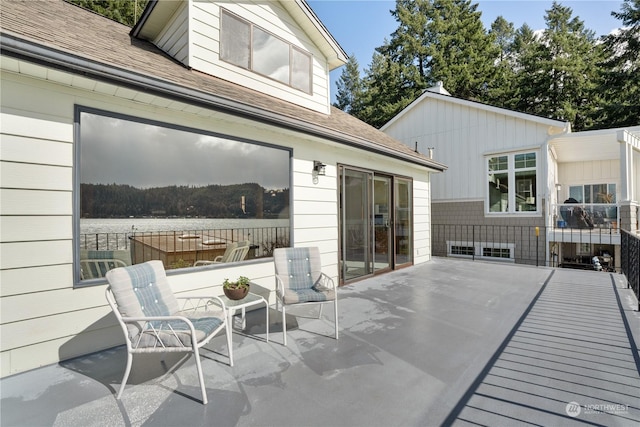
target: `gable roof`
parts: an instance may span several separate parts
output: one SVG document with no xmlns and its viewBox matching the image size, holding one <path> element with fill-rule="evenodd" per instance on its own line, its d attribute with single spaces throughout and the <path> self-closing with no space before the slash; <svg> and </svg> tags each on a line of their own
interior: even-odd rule
<svg viewBox="0 0 640 427">
<path fill-rule="evenodd" d="M 53 1 L 28 1 L 2 0 L 0 47 L 4 55 L 73 73 L 152 94 L 319 137 L 349 146 L 381 154 L 442 172 L 447 167 L 412 150 L 393 138 L 334 107 L 329 115 L 316 112 L 248 88 L 185 67 L 175 61 L 151 43 L 130 36 L 130 28 L 61 0 Z"/>
<path fill-rule="evenodd" d="M 290 14 L 324 54 L 328 61 L 330 70 L 337 68 L 347 63 L 348 56 L 339 44 L 333 37 L 315 14 L 309 5 L 303 0 L 286 0 L 279 3 Z M 182 4 L 184 0 L 150 0 L 141 17 L 131 31 L 132 36 L 147 40 L 152 40 L 163 30 L 166 23 Z"/>
<path fill-rule="evenodd" d="M 429 99 L 434 99 L 460 105 L 467 107 L 516 118 L 537 123 L 548 126 L 559 128 L 559 131 L 565 130 L 570 131 L 570 122 L 556 120 L 493 106 L 475 101 L 471 101 L 449 95 L 441 86 L 425 90 L 422 95 L 417 98 L 379 129 L 383 131 L 394 123 L 419 104 Z"/>
</svg>

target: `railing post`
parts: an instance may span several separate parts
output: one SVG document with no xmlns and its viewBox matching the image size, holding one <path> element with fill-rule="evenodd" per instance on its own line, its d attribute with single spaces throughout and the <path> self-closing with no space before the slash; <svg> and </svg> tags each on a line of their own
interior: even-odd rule
<svg viewBox="0 0 640 427">
<path fill-rule="evenodd" d="M 472 225 L 472 245 L 473 249 L 472 254 L 472 260 L 475 261 L 475 225 Z"/>
<path fill-rule="evenodd" d="M 539 267 L 538 262 L 539 264 L 538 258 L 540 255 L 539 256 L 540 244 L 540 227 L 536 227 L 536 267 Z"/>
</svg>

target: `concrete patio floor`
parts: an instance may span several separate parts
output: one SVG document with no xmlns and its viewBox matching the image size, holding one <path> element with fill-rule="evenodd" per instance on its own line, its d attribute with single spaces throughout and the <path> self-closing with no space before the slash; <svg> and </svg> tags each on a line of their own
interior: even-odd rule
<svg viewBox="0 0 640 427">
<path fill-rule="evenodd" d="M 622 275 L 437 258 L 430 262 L 349 285 L 339 290 L 340 340 L 333 340 L 332 310 L 327 309 L 321 320 L 291 316 L 288 347 L 282 346 L 280 316 L 271 308 L 270 342 L 265 342 L 264 310 L 248 313 L 246 335 L 233 333 L 235 367 L 229 367 L 224 335 L 214 339 L 202 356 L 209 403 L 202 406 L 194 358 L 169 355 L 163 365 L 158 355 L 135 355 L 132 374 L 121 401 L 114 399 L 125 367 L 125 353 L 122 347 L 1 379 L 1 426 L 406 426 L 469 425 L 509 426 L 520 425 L 591 425 L 636 426 L 640 424 L 640 314 L 632 309 L 637 304 Z"/>
</svg>

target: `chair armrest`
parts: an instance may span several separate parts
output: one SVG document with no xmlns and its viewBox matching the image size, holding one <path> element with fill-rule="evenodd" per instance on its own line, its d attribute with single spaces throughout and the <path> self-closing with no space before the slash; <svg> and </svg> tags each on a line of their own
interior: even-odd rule
<svg viewBox="0 0 640 427">
<path fill-rule="evenodd" d="M 320 284 L 323 287 L 330 289 L 336 289 L 335 281 L 330 277 L 324 273 L 321 273 L 319 278 L 316 284 Z"/>
<path fill-rule="evenodd" d="M 217 296 L 190 296 L 188 297 L 175 297 L 179 302 L 183 301 L 181 311 L 186 311 L 190 310 L 194 311 L 201 310 L 207 311 L 211 305 L 217 306 L 220 310 L 221 308 L 226 318 L 227 311 L 226 307 L 222 299 Z"/>
<path fill-rule="evenodd" d="M 151 324 L 151 322 L 160 322 L 177 321 L 181 321 L 185 323 L 189 328 L 190 332 L 195 336 L 195 329 L 192 322 L 187 318 L 183 316 L 149 316 L 147 317 L 121 317 L 122 321 L 126 324 L 127 323 L 136 323 L 145 322 L 141 330 L 155 330 L 155 328 L 152 324 L 150 328 L 147 328 L 147 324 Z"/>
<path fill-rule="evenodd" d="M 278 298 L 282 299 L 284 292 L 284 285 L 281 278 L 277 274 L 275 275 L 276 281 L 276 286 L 275 293 Z"/>
</svg>

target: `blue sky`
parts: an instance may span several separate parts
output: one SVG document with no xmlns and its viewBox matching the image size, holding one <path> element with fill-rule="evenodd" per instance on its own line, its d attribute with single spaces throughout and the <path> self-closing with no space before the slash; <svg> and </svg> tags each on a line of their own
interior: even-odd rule
<svg viewBox="0 0 640 427">
<path fill-rule="evenodd" d="M 398 26 L 389 11 L 395 8 L 395 0 L 306 0 L 310 6 L 348 55 L 355 55 L 361 68 L 367 68 L 371 62 L 375 48 L 380 46 Z M 501 15 L 518 28 L 526 22 L 534 30 L 545 28 L 544 16 L 552 4 L 552 0 L 483 0 L 472 2 L 479 4 L 478 9 L 481 13 L 485 28 L 489 28 L 496 17 Z M 562 5 L 572 8 L 574 17 L 579 17 L 588 29 L 595 31 L 596 36 L 605 35 L 621 25 L 620 21 L 611 16 L 612 11 L 619 12 L 622 1 L 604 0 L 580 0 L 578 1 L 559 1 Z M 331 73 L 332 85 L 332 98 L 335 98 L 336 82 L 339 78 L 344 66 Z"/>
</svg>

